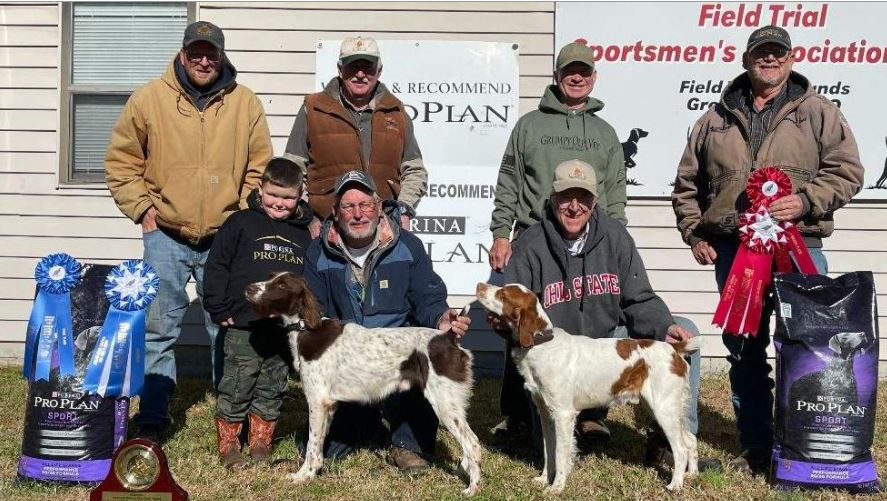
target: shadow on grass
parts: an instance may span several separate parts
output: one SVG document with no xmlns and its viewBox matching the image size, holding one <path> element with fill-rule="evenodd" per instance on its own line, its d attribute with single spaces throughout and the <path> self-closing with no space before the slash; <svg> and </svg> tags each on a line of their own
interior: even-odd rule
<svg viewBox="0 0 887 501">
<path fill-rule="evenodd" d="M 166 436 L 171 437 L 188 426 L 187 419 L 187 413 L 189 409 L 196 404 L 212 397 L 213 393 L 212 385 L 209 377 L 201 378 L 191 377 L 183 378 L 179 378 L 170 402 L 170 414 L 172 418 L 172 422 Z"/>
<path fill-rule="evenodd" d="M 698 440 L 707 444 L 713 448 L 729 456 L 735 455 L 738 451 L 739 446 L 738 437 L 735 420 L 732 416 L 726 416 L 717 409 L 700 402 L 698 409 L 699 423 L 699 427 Z"/>
</svg>

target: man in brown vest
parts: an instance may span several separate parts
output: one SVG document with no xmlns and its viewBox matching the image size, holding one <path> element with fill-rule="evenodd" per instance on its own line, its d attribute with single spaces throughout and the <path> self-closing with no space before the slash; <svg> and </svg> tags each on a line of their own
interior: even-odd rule
<svg viewBox="0 0 887 501">
<path fill-rule="evenodd" d="M 297 116 L 287 144 L 285 156 L 304 168 L 307 174 L 307 199 L 317 218 L 312 225 L 312 236 L 319 234 L 321 220 L 330 214 L 334 201 L 333 187 L 336 179 L 345 172 L 358 169 L 367 172 L 379 188 L 378 195 L 384 199 L 397 200 L 400 211 L 400 224 L 406 229 L 420 199 L 427 190 L 427 174 L 414 133 L 411 119 L 405 112 L 405 106 L 379 80 L 382 68 L 378 46 L 375 39 L 359 37 L 347 37 L 341 45 L 337 77 L 332 79 L 322 92 L 307 96 Z"/>
</svg>

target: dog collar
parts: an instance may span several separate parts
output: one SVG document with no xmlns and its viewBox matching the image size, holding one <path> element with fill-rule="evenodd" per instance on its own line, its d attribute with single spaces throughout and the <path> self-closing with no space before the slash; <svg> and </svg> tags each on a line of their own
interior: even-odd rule
<svg viewBox="0 0 887 501">
<path fill-rule="evenodd" d="M 286 326 L 285 330 L 288 332 L 299 331 L 299 332 L 307 330 L 307 325 L 303 319 L 301 319 L 297 322 L 293 323 Z"/>
</svg>

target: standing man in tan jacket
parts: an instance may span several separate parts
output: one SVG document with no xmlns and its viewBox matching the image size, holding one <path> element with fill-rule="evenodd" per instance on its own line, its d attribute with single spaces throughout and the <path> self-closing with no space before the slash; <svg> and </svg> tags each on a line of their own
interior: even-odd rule
<svg viewBox="0 0 887 501">
<path fill-rule="evenodd" d="M 285 156 L 307 170 L 307 199 L 317 218 L 312 225 L 312 237 L 319 234 L 321 221 L 331 213 L 334 201 L 333 187 L 336 179 L 345 172 L 359 170 L 367 172 L 378 188 L 378 195 L 384 200 L 398 201 L 400 224 L 405 229 L 409 229 L 409 223 L 422 196 L 426 193 L 428 177 L 414 133 L 412 121 L 406 113 L 404 105 L 379 80 L 382 64 L 377 43 L 373 38 L 347 37 L 341 44 L 337 76 L 328 83 L 322 92 L 307 96 L 296 118 L 286 148 Z"/>
<path fill-rule="evenodd" d="M 210 23 L 199 20 L 186 28 L 182 48 L 163 75 L 135 91 L 128 101 L 112 133 L 105 161 L 106 182 L 120 210 L 143 229 L 144 260 L 156 269 L 161 281 L 158 295 L 149 308 L 147 316 L 145 383 L 141 394 L 140 411 L 134 419 L 139 435 L 159 439 L 170 423 L 169 402 L 176 383 L 176 370 L 173 346 L 181 331 L 181 323 L 189 303 L 185 287 L 191 276 L 196 280 L 198 295 L 202 296 L 204 267 L 213 236 L 229 214 L 246 207 L 246 197 L 256 185 L 272 154 L 270 134 L 262 105 L 253 92 L 235 81 L 237 71 L 225 56 L 223 30 Z M 216 342 L 217 326 L 205 315 L 205 327 L 210 340 L 214 387 L 218 381 L 222 356 Z"/>
<path fill-rule="evenodd" d="M 863 170 L 854 136 L 839 109 L 826 98 L 816 93 L 806 78 L 793 71 L 792 44 L 788 33 L 780 27 L 768 26 L 756 30 L 750 36 L 742 59 L 745 72 L 731 82 L 718 104 L 709 109 L 695 124 L 679 165 L 672 198 L 678 228 L 699 265 L 714 265 L 719 291 L 723 288 L 738 249 L 737 227 L 738 215 L 750 206 L 744 191 L 751 172 L 758 168 L 777 166 L 792 180 L 792 194 L 774 201 L 770 206 L 771 215 L 777 220 L 796 222 L 820 274 L 827 272 L 827 263 L 822 252 L 822 240 L 833 232 L 833 213 L 847 203 L 861 188 Z M 769 376 L 766 348 L 769 343 L 769 322 L 773 305 L 770 299 L 765 306 L 757 336 L 747 338 L 724 333 L 723 340 L 729 352 L 731 390 L 743 452 L 730 463 L 735 468 L 744 472 L 765 471 L 769 468 L 773 438 L 773 381 Z"/>
</svg>

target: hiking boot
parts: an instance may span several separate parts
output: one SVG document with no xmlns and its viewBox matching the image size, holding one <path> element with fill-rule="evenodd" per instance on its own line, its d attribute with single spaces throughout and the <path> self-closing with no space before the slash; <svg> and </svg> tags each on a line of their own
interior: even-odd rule
<svg viewBox="0 0 887 501">
<path fill-rule="evenodd" d="M 276 421 L 267 421 L 262 419 L 256 414 L 251 413 L 248 415 L 249 423 L 249 436 L 248 441 L 250 450 L 249 453 L 252 459 L 257 462 L 266 462 L 271 456 L 273 436 L 276 425 Z"/>
<path fill-rule="evenodd" d="M 761 449 L 744 449 L 741 454 L 730 461 L 729 466 L 736 471 L 750 475 L 758 473 L 767 473 L 770 467 L 771 457 L 770 451 Z"/>
<path fill-rule="evenodd" d="M 669 445 L 652 445 L 648 439 L 645 455 L 644 464 L 655 468 L 669 469 L 674 469 L 674 457 Z M 723 467 L 721 462 L 718 458 L 702 457 L 698 457 L 697 462 L 698 472 L 704 472 L 709 471 L 718 472 L 722 471 Z"/>
<path fill-rule="evenodd" d="M 230 423 L 223 418 L 217 416 L 215 420 L 217 431 L 218 451 L 220 462 L 225 468 L 232 469 L 237 469 L 242 468 L 246 464 L 240 452 L 241 445 L 238 437 L 243 424 L 242 422 Z"/>
<path fill-rule="evenodd" d="M 394 465 L 402 472 L 408 474 L 415 474 L 423 472 L 429 468 L 429 463 L 418 454 L 410 450 L 401 447 L 393 446 L 389 450 L 388 455 L 389 461 Z"/>
<path fill-rule="evenodd" d="M 494 438 L 501 440 L 506 440 L 517 439 L 526 436 L 528 432 L 528 424 L 524 421 L 519 420 L 513 417 L 509 416 L 490 429 L 490 431 Z"/>
<path fill-rule="evenodd" d="M 603 421 L 593 420 L 584 420 L 576 424 L 575 431 L 579 452 L 586 453 L 593 449 L 609 442 L 611 435 L 609 428 L 605 425 Z"/>
</svg>

